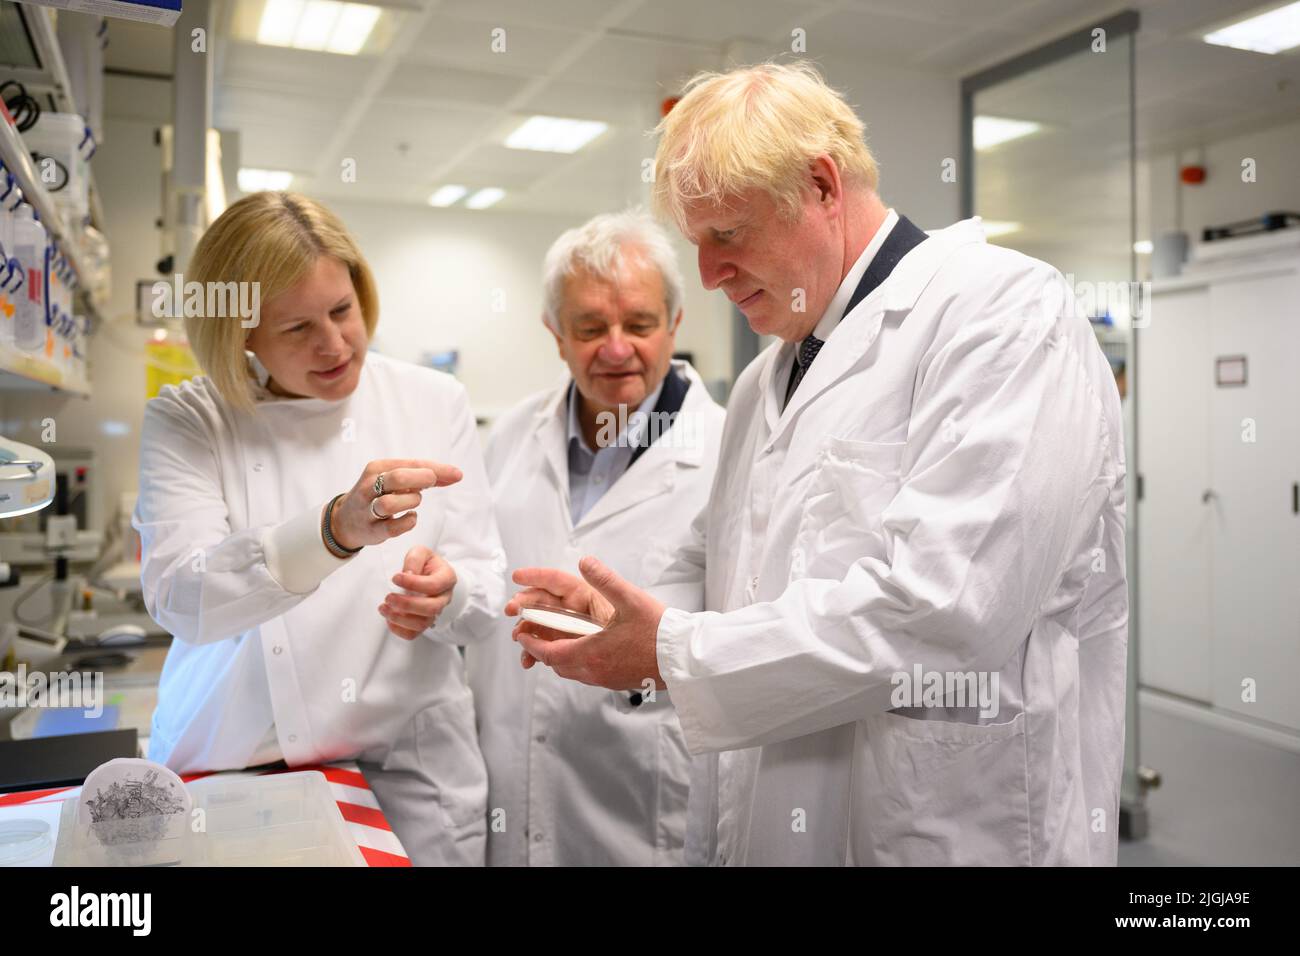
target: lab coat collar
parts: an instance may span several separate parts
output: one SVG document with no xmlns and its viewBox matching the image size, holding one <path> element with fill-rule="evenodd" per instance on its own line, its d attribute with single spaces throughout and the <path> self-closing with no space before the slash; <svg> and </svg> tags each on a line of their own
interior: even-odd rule
<svg viewBox="0 0 1300 956">
<path fill-rule="evenodd" d="M 539 451 L 549 470 L 554 484 L 564 496 L 565 506 L 562 510 L 568 515 L 569 478 L 567 456 L 567 395 L 571 380 L 566 376 L 565 381 L 554 389 L 550 396 L 537 411 L 534 418 L 533 438 L 539 445 Z"/>
<path fill-rule="evenodd" d="M 839 288 L 813 331 L 815 336 L 825 342 L 859 297 L 859 288 L 866 273 L 901 217 L 891 207 L 878 229 L 844 278 Z"/>
<path fill-rule="evenodd" d="M 671 372 L 643 401 L 634 412 L 629 414 L 626 432 L 621 432 L 617 437 L 618 441 L 630 441 L 639 445 L 644 439 L 642 433 L 645 429 L 648 418 L 635 413 L 647 413 L 656 408 L 663 394 L 665 385 L 671 377 Z M 576 382 L 571 381 L 565 396 L 566 450 L 576 441 L 587 455 L 594 456 L 595 452 L 589 447 L 583 434 L 577 406 L 573 398 L 577 393 Z"/>
<path fill-rule="evenodd" d="M 928 234 L 929 238 L 915 247 L 899 261 L 889 277 L 856 304 L 831 333 L 824 348 L 785 408 L 782 412 L 773 379 L 779 369 L 785 368 L 794 344 L 781 343 L 772 347 L 760 380 L 769 432 L 768 446 L 772 445 L 789 428 L 801 411 L 860 362 L 875 341 L 886 313 L 908 313 L 942 265 L 957 249 L 968 244 L 985 242 L 985 235 L 977 217 Z"/>
<path fill-rule="evenodd" d="M 645 449 L 611 487 L 581 519 L 576 527 L 585 528 L 657 495 L 670 492 L 674 486 L 676 467 L 697 467 L 702 464 L 704 452 L 703 441 L 684 443 L 668 440 L 672 433 L 671 429 L 661 435 L 659 441 Z M 568 515 L 569 486 L 567 446 L 567 398 L 570 381 L 566 376 L 565 382 L 557 387 L 536 413 L 533 433 L 558 490 L 564 495 L 564 513 Z M 681 408 L 683 414 L 695 413 L 710 400 L 705 385 L 690 363 L 673 360 L 672 369 L 688 386 Z M 702 434 L 703 429 L 697 429 L 696 434 Z"/>
</svg>

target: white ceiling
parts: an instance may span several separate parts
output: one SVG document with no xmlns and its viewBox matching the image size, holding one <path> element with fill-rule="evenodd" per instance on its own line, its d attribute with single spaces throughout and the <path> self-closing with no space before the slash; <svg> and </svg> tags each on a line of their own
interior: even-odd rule
<svg viewBox="0 0 1300 956">
<path fill-rule="evenodd" d="M 421 202 L 442 182 L 504 187 L 509 196 L 496 208 L 577 213 L 612 208 L 641 195 L 640 162 L 654 151 L 645 134 L 659 117 L 659 103 L 697 70 L 788 53 L 792 29 L 805 29 L 809 48 L 830 75 L 863 60 L 951 77 L 955 87 L 960 78 L 1121 8 L 1137 8 L 1143 16 L 1136 57 L 1139 149 L 1148 153 L 1192 145 L 1300 116 L 1300 55 L 1268 56 L 1214 47 L 1199 41 L 1199 32 L 1269 0 L 1133 0 L 1129 3 L 1079 0 L 399 0 L 406 8 L 395 41 L 383 55 L 351 57 L 259 46 L 230 37 L 234 0 L 217 0 L 215 121 L 241 133 L 243 165 L 290 169 L 298 177 L 294 186 L 324 197 Z M 1062 120 L 1058 103 L 1073 87 L 1067 71 L 1053 71 L 1052 82 L 1028 82 L 997 91 L 999 108 L 1086 128 L 1114 129 L 1123 96 L 1091 95 L 1096 111 L 1078 109 Z M 573 157 L 509 150 L 500 144 L 519 116 L 534 112 L 604 120 L 612 130 Z M 170 31 L 113 20 L 109 67 L 160 73 L 170 72 Z M 338 172 L 344 158 L 356 159 L 358 182 L 344 184 Z M 1081 66 L 1076 82 L 1098 88 L 1109 80 Z M 506 29 L 506 53 L 491 51 L 492 29 Z"/>
</svg>

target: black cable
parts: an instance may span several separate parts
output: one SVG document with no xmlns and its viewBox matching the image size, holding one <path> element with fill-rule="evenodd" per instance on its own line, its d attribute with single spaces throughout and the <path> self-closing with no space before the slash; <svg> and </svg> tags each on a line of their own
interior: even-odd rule
<svg viewBox="0 0 1300 956">
<path fill-rule="evenodd" d="M 56 158 L 47 154 L 32 151 L 31 155 L 38 168 L 47 160 L 53 163 L 57 171 L 62 172 L 62 178 L 56 180 L 56 184 L 51 184 L 45 181 L 43 174 L 43 170 L 39 170 L 39 174 L 47 192 L 53 193 L 58 192 L 67 187 L 70 178 L 68 168 Z"/>
<path fill-rule="evenodd" d="M 6 107 L 13 117 L 18 133 L 24 133 L 31 129 L 39 119 L 41 112 L 41 108 L 37 100 L 28 94 L 24 85 L 16 80 L 10 79 L 0 85 L 0 98 L 3 98 Z M 11 86 L 15 87 L 17 92 L 11 95 L 5 93 L 6 88 Z"/>
</svg>

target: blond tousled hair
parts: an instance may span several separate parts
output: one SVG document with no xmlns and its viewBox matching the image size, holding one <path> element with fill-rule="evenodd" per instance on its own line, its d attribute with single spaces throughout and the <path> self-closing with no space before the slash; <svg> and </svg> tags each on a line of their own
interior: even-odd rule
<svg viewBox="0 0 1300 956">
<path fill-rule="evenodd" d="M 320 203 L 296 193 L 262 191 L 245 196 L 228 207 L 205 232 L 196 247 L 184 277 L 208 287 L 209 283 L 259 283 L 259 300 L 263 304 L 297 284 L 323 254 L 338 259 L 347 266 L 369 338 L 373 335 L 378 319 L 378 295 L 373 276 L 356 243 L 340 219 Z M 244 411 L 255 408 L 252 376 L 245 355 L 245 341 L 250 330 L 233 317 L 187 316 L 184 321 L 187 338 L 200 366 L 225 400 Z"/>
<path fill-rule="evenodd" d="M 821 154 L 831 156 L 847 184 L 878 188 L 878 166 L 864 140 L 864 125 L 841 95 L 829 86 L 812 63 L 797 61 L 786 64 L 768 63 L 734 69 L 726 73 L 702 72 L 691 79 L 681 100 L 665 116 L 655 131 L 661 136 L 655 159 L 654 206 L 672 217 L 684 233 L 686 208 L 694 204 L 719 205 L 739 193 L 756 188 L 768 193 L 787 217 L 796 215 L 810 162 Z"/>
</svg>

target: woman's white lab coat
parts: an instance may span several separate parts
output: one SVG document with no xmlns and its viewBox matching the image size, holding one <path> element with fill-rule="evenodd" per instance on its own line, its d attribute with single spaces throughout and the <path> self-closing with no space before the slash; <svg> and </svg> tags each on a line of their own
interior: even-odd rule
<svg viewBox="0 0 1300 956">
<path fill-rule="evenodd" d="M 475 733 L 473 708 L 458 647 L 494 631 L 504 599 L 503 561 L 475 429 L 464 388 L 447 375 L 370 353 L 354 393 L 345 400 L 278 399 L 261 389 L 254 414 L 232 410 L 205 376 L 165 390 L 146 407 L 141 439 L 140 488 L 134 522 L 142 537 L 142 593 L 151 616 L 175 636 L 164 667 L 149 748 L 150 757 L 180 772 L 234 768 L 281 757 L 291 766 L 356 757 L 384 780 L 371 785 L 414 861 L 482 862 L 486 779 Z M 465 474 L 461 483 L 425 492 L 416 529 L 341 561 L 328 554 L 319 538 L 319 517 L 325 501 L 353 486 L 368 461 L 385 458 L 424 458 L 455 465 Z M 452 600 L 431 629 L 411 642 L 392 635 L 377 610 L 409 548 L 421 542 L 445 557 L 458 575 Z"/>
<path fill-rule="evenodd" d="M 1123 745 L 1127 622 L 1124 538 L 1124 458 L 1117 387 L 1085 318 L 1062 315 L 1061 276 L 1045 264 L 985 243 L 979 223 L 970 220 L 938 232 L 902 259 L 890 277 L 839 323 L 784 411 L 780 406 L 793 352 L 789 344 L 769 348 L 739 377 L 731 397 L 718 474 L 701 540 L 672 573 L 686 583 L 706 574 L 706 613 L 666 612 L 658 633 L 658 659 L 692 752 L 719 751 L 716 862 L 733 864 L 1115 864 Z M 898 708 L 893 677 L 919 666 L 927 673 L 998 672 L 999 713 L 987 718 L 931 707 Z"/>
<path fill-rule="evenodd" d="M 467 649 L 467 663 L 479 716 L 480 738 L 490 777 L 489 865 L 680 865 L 683 861 L 691 764 L 667 691 L 657 691 L 655 699 L 632 707 L 629 694 L 562 680 L 546 667 L 521 668 L 520 646 L 509 638 L 514 619 L 503 619 L 496 635 Z M 570 512 L 565 399 L 568 383 L 529 399 L 502 417 L 492 431 L 485 456 L 510 569 L 529 566 L 560 568 L 575 574 L 580 557 L 594 554 L 632 582 L 653 581 L 689 539 L 691 521 L 708 503 L 724 416 L 693 368 L 678 361 L 674 368 L 691 383 L 675 424 L 650 446 L 574 526 Z M 679 607 L 703 607 L 703 583 L 676 591 Z"/>
</svg>

